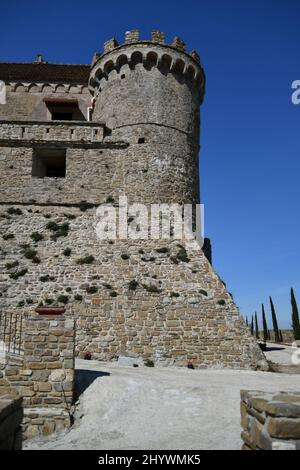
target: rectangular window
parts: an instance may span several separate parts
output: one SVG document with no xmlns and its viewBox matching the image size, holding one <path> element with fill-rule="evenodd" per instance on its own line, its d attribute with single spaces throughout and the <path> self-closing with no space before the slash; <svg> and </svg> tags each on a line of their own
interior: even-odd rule
<svg viewBox="0 0 300 470">
<path fill-rule="evenodd" d="M 79 107 L 78 101 L 71 99 L 49 99 L 45 100 L 48 111 L 48 116 L 52 120 L 71 121 L 73 120 L 82 121 L 86 120 L 84 116 Z"/>
<path fill-rule="evenodd" d="M 42 178 L 48 177 L 53 178 L 65 178 L 66 174 L 66 149 L 42 149 L 34 149 L 33 153 L 32 166 L 32 176 Z"/>
</svg>

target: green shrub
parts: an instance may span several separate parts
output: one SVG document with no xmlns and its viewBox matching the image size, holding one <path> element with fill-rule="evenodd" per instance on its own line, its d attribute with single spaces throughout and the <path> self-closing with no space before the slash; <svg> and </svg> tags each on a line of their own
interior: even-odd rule
<svg viewBox="0 0 300 470">
<path fill-rule="evenodd" d="M 44 275 L 39 278 L 40 281 L 43 282 L 48 282 L 50 280 L 50 276 L 47 274 L 48 275 Z"/>
<path fill-rule="evenodd" d="M 77 301 L 82 301 L 83 297 L 81 296 L 83 295 L 77 294 L 74 296 L 74 300 Z"/>
<path fill-rule="evenodd" d="M 31 298 L 27 298 L 26 301 L 26 302 L 28 305 L 33 304 L 33 300 Z"/>
<path fill-rule="evenodd" d="M 21 249 L 22 248 L 24 250 L 28 249 L 29 247 L 30 249 L 30 245 L 28 244 L 21 244 L 19 245 Z"/>
<path fill-rule="evenodd" d="M 7 213 L 11 215 L 22 215 L 22 210 L 18 208 L 10 207 L 11 208 L 7 209 Z"/>
<path fill-rule="evenodd" d="M 65 248 L 63 252 L 64 256 L 69 257 L 71 255 L 71 251 L 73 251 L 69 248 Z"/>
<path fill-rule="evenodd" d="M 34 257 L 32 260 L 32 263 L 36 264 L 40 264 L 41 261 L 39 257 L 35 256 Z"/>
<path fill-rule="evenodd" d="M 26 248 L 23 252 L 23 256 L 24 254 L 25 258 L 33 260 L 36 256 L 37 255 L 37 251 L 33 249 L 29 248 Z"/>
<path fill-rule="evenodd" d="M 23 307 L 25 304 L 25 302 L 23 301 L 19 301 L 17 305 L 19 307 Z"/>
<path fill-rule="evenodd" d="M 72 214 L 68 214 L 67 213 L 63 214 L 63 215 L 70 220 L 72 220 L 76 219 L 76 215 Z"/>
<path fill-rule="evenodd" d="M 159 289 L 154 285 L 152 285 L 142 284 L 143 288 L 146 290 L 148 291 L 146 292 L 153 293 L 159 293 L 162 291 Z"/>
<path fill-rule="evenodd" d="M 86 292 L 90 294 L 93 294 L 97 292 L 98 291 L 98 287 L 96 286 L 89 286 L 87 287 L 86 288 Z"/>
<path fill-rule="evenodd" d="M 108 198 L 107 196 L 106 203 L 114 203 L 115 201 L 113 197 L 112 196 L 109 196 Z"/>
<path fill-rule="evenodd" d="M 44 214 L 44 217 L 48 219 L 52 218 L 51 217 L 51 215 L 49 214 Z"/>
<path fill-rule="evenodd" d="M 57 231 L 59 228 L 59 224 L 55 223 L 57 222 L 51 221 L 47 223 L 46 228 L 47 229 L 53 231 Z"/>
<path fill-rule="evenodd" d="M 85 264 L 89 264 L 93 263 L 93 262 L 95 259 L 93 255 L 88 255 L 82 258 L 77 259 L 76 262 L 76 263 L 81 265 Z"/>
<path fill-rule="evenodd" d="M 223 299 L 219 300 L 217 302 L 218 305 L 222 305 L 222 306 L 226 305 L 226 301 Z"/>
<path fill-rule="evenodd" d="M 131 280 L 128 285 L 129 290 L 136 290 L 139 285 L 139 283 L 135 280 Z"/>
<path fill-rule="evenodd" d="M 127 254 L 121 254 L 121 258 L 124 260 L 127 260 L 131 257 Z"/>
<path fill-rule="evenodd" d="M 155 250 L 159 253 L 168 253 L 169 251 L 170 250 L 166 247 L 162 247 Z"/>
<path fill-rule="evenodd" d="M 3 239 L 6 240 L 12 239 L 14 238 L 14 234 L 8 233 L 10 234 L 5 234 L 3 235 Z"/>
<path fill-rule="evenodd" d="M 111 291 L 109 295 L 111 296 L 109 297 L 117 297 L 117 295 L 118 295 L 116 291 Z"/>
<path fill-rule="evenodd" d="M 71 287 L 67 287 L 66 290 L 66 292 L 71 292 L 72 291 Z"/>
<path fill-rule="evenodd" d="M 112 286 L 110 284 L 104 283 L 103 282 L 103 286 L 108 289 L 112 289 Z"/>
<path fill-rule="evenodd" d="M 37 242 L 43 239 L 44 238 L 42 234 L 38 232 L 34 232 L 29 236 L 36 242 Z"/>
<path fill-rule="evenodd" d="M 20 277 L 24 276 L 27 272 L 28 270 L 25 268 L 23 269 L 10 274 L 10 278 L 15 280 L 19 278 Z"/>
<path fill-rule="evenodd" d="M 170 295 L 170 297 L 174 298 L 172 297 L 176 298 L 180 296 L 180 294 L 175 292 L 171 292 Z"/>
<path fill-rule="evenodd" d="M 143 249 L 139 249 L 138 253 L 140 254 L 144 254 L 144 250 Z"/>
<path fill-rule="evenodd" d="M 67 304 L 69 299 L 68 296 L 64 295 L 59 295 L 57 299 L 58 302 L 61 303 Z"/>
<path fill-rule="evenodd" d="M 54 299 L 50 298 L 46 298 L 45 301 L 46 304 L 51 305 L 54 301 Z"/>
<path fill-rule="evenodd" d="M 187 253 L 185 249 L 185 248 L 182 247 L 179 251 L 176 256 L 178 260 L 183 262 L 188 263 L 190 260 L 187 255 Z"/>
<path fill-rule="evenodd" d="M 69 224 L 70 223 L 66 222 L 62 224 L 58 224 L 55 222 L 51 221 L 47 223 L 46 228 L 47 229 L 55 233 L 52 234 L 50 238 L 54 241 L 55 241 L 60 237 L 64 237 L 68 235 L 69 228 Z"/>
<path fill-rule="evenodd" d="M 155 365 L 154 366 L 154 361 L 149 359 L 147 359 L 146 361 L 145 359 L 144 365 L 147 367 L 154 367 Z"/>
<path fill-rule="evenodd" d="M 16 261 L 10 263 L 6 263 L 6 267 L 8 270 L 13 268 L 19 265 L 19 263 L 16 259 Z"/>
</svg>

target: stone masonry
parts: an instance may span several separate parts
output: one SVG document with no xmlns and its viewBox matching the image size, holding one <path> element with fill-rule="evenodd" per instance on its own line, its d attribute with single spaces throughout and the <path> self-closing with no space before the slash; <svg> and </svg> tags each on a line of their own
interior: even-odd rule
<svg viewBox="0 0 300 470">
<path fill-rule="evenodd" d="M 25 320 L 23 336 L 23 355 L 18 355 L 7 353 L 0 358 L 0 373 L 2 377 L 0 381 L 0 396 L 9 395 L 16 398 L 20 396 L 23 398 L 24 416 L 22 425 L 24 438 L 34 437 L 40 434 L 47 435 L 55 431 L 70 426 L 70 409 L 72 404 L 74 375 L 74 339 L 75 335 L 74 320 L 50 315 L 45 317 L 33 316 Z"/>
<path fill-rule="evenodd" d="M 300 392 L 281 392 L 273 393 L 241 390 L 241 410 L 242 438 L 244 442 L 242 450 L 300 450 Z"/>
<path fill-rule="evenodd" d="M 200 123 L 199 108 L 204 98 L 205 78 L 197 51 L 188 53 L 182 40 L 176 36 L 171 45 L 166 44 L 163 32 L 153 31 L 150 40 L 142 40 L 136 30 L 126 33 L 125 42 L 121 45 L 114 38 L 106 42 L 103 53 L 96 53 L 91 67 L 41 63 L 0 66 L 7 88 L 7 104 L 0 106 L 0 224 L 1 247 L 0 258 L 0 307 L 7 312 L 21 312 L 25 315 L 37 306 L 67 306 L 65 315 L 76 320 L 76 354 L 82 357 L 88 350 L 95 359 L 115 360 L 122 354 L 153 360 L 157 364 L 186 365 L 189 360 L 197 367 L 224 367 L 249 368 L 266 367 L 264 356 L 251 336 L 230 294 L 201 249 L 196 245 L 183 240 L 135 239 L 100 240 L 96 234 L 97 216 L 95 210 L 105 204 L 119 214 L 119 197 L 127 195 L 128 203 L 159 204 L 197 204 L 200 200 L 198 160 Z M 65 157 L 65 174 L 58 177 L 34 174 L 35 162 L 46 156 L 49 163 L 59 154 Z M 63 113 L 75 106 L 71 119 L 50 118 L 53 107 L 61 106 Z M 135 227 L 135 214 L 128 214 L 128 228 Z"/>
</svg>

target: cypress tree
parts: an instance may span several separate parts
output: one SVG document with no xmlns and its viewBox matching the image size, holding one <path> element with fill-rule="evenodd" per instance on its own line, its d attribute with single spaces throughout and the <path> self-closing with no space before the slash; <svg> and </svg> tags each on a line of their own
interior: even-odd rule
<svg viewBox="0 0 300 470">
<path fill-rule="evenodd" d="M 273 327 L 275 339 L 275 342 L 280 342 L 280 337 L 279 332 L 277 319 L 275 310 L 273 302 L 271 296 L 269 297 L 270 301 L 271 310 Z"/>
<path fill-rule="evenodd" d="M 246 317 L 246 322 L 247 328 L 249 326 L 248 321 L 247 315 Z"/>
<path fill-rule="evenodd" d="M 268 328 L 266 318 L 264 306 L 262 303 L 262 316 L 263 332 L 263 337 L 265 343 L 268 339 Z"/>
<path fill-rule="evenodd" d="M 253 337 L 254 331 L 254 321 L 253 316 L 252 314 L 251 325 L 251 329 L 250 327 L 251 334 Z"/>
<path fill-rule="evenodd" d="M 259 339 L 259 329 L 258 325 L 257 312 L 255 312 L 255 334 L 257 339 Z"/>
<path fill-rule="evenodd" d="M 292 315 L 292 326 L 294 333 L 294 339 L 296 340 L 300 340 L 300 325 L 299 314 L 296 300 L 294 294 L 293 288 L 291 288 L 291 295 Z"/>
<path fill-rule="evenodd" d="M 283 339 L 282 332 L 283 331 L 279 330 L 279 342 L 283 342 Z"/>
</svg>

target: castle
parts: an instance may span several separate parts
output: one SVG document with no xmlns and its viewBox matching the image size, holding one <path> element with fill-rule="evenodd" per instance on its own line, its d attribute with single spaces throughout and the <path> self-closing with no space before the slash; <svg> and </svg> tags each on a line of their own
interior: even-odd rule
<svg viewBox="0 0 300 470">
<path fill-rule="evenodd" d="M 264 357 L 248 330 L 224 284 L 211 266 L 209 252 L 177 240 L 100 240 L 95 233 L 95 209 L 106 203 L 117 210 L 119 197 L 125 195 L 131 203 L 155 204 L 160 203 L 199 203 L 198 162 L 200 122 L 199 109 L 204 96 L 205 78 L 198 54 L 194 51 L 187 53 L 183 41 L 177 36 L 171 45 L 165 43 L 163 32 L 153 31 L 150 40 L 141 40 L 137 30 L 125 33 L 125 42 L 119 45 L 114 38 L 104 43 L 104 53 L 94 55 L 92 65 L 49 64 L 40 55 L 34 63 L 0 63 L 0 80 L 5 83 L 5 101 L 0 104 L 1 250 L 0 268 L 1 310 L 12 314 L 32 312 L 38 306 L 64 306 L 66 315 L 76 320 L 76 352 L 81 358 L 89 351 L 94 359 L 114 360 L 121 355 L 129 355 L 162 364 L 186 365 L 189 361 L 196 367 L 221 367 L 254 368 L 263 363 Z"/>
</svg>

